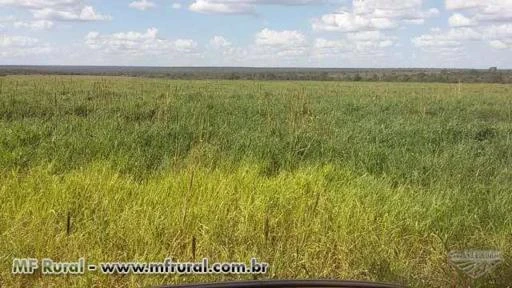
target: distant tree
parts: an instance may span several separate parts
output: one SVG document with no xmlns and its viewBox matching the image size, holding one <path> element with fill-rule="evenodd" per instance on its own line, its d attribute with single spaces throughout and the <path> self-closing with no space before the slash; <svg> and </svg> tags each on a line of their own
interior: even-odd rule
<svg viewBox="0 0 512 288">
<path fill-rule="evenodd" d="M 322 72 L 319 78 L 319 80 L 320 80 L 324 81 L 329 80 L 329 74 L 326 72 Z"/>
<path fill-rule="evenodd" d="M 228 77 L 229 80 L 239 80 L 241 78 L 240 75 L 234 72 L 232 72 Z"/>
<path fill-rule="evenodd" d="M 427 78 L 427 74 L 425 72 L 421 72 L 417 74 L 418 80 L 421 81 L 422 81 Z"/>
<path fill-rule="evenodd" d="M 491 82 L 494 83 L 506 83 L 502 74 L 500 73 L 493 73 L 491 77 Z"/>
<path fill-rule="evenodd" d="M 278 77 L 273 73 L 265 73 L 265 77 L 263 77 L 267 80 L 276 80 Z"/>
</svg>

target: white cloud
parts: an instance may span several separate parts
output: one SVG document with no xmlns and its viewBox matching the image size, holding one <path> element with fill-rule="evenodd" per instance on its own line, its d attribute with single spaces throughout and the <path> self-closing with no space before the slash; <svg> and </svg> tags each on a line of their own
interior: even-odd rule
<svg viewBox="0 0 512 288">
<path fill-rule="evenodd" d="M 446 10 L 462 12 L 455 12 L 448 20 L 449 25 L 454 28 L 443 31 L 439 29 L 434 30 L 429 33 L 413 38 L 412 40 L 415 46 L 431 52 L 448 51 L 452 51 L 454 55 L 467 47 L 472 42 L 478 42 L 485 43 L 495 49 L 505 49 L 512 48 L 512 24 L 508 23 L 512 20 L 512 0 L 490 0 L 486 1 L 468 0 L 445 0 Z"/>
<path fill-rule="evenodd" d="M 305 43 L 305 36 L 301 33 L 297 31 L 283 30 L 285 31 L 278 31 L 272 30 L 265 28 L 256 34 L 255 41 L 256 44 L 262 46 L 303 46 Z"/>
<path fill-rule="evenodd" d="M 51 51 L 51 47 L 47 43 L 42 43 L 39 39 L 22 36 L 0 35 L 0 58 L 17 57 L 21 57 L 29 55 L 36 55 L 48 53 Z"/>
<path fill-rule="evenodd" d="M 444 32 L 437 29 L 433 29 L 430 33 L 419 36 L 412 39 L 413 44 L 417 47 L 427 48 L 438 47 L 457 47 L 461 46 L 463 41 L 477 41 L 482 39 L 483 35 L 479 32 L 474 29 L 470 28 L 453 28 Z"/>
<path fill-rule="evenodd" d="M 401 22 L 416 24 L 422 24 L 425 19 L 439 15 L 439 10 L 435 8 L 427 10 L 423 10 L 422 0 L 405 0 L 401 1 L 395 0 L 352 0 L 352 9 L 342 8 L 335 12 L 323 15 L 319 18 L 313 19 L 313 29 L 319 31 L 337 31 L 346 32 L 367 31 L 392 29 L 398 27 Z"/>
<path fill-rule="evenodd" d="M 222 49 L 227 48 L 232 46 L 232 43 L 227 40 L 222 36 L 215 36 L 210 40 L 210 44 L 213 48 L 218 49 Z"/>
<path fill-rule="evenodd" d="M 44 30 L 52 28 L 55 24 L 51 21 L 45 20 L 37 20 L 33 21 L 17 21 L 12 24 L 16 28 L 27 28 L 33 30 Z"/>
<path fill-rule="evenodd" d="M 301 32 L 294 30 L 274 30 L 265 28 L 255 34 L 253 43 L 246 47 L 236 47 L 222 36 L 215 36 L 210 40 L 210 44 L 214 49 L 222 51 L 223 59 L 229 61 L 246 63 L 249 61 L 259 66 L 264 65 L 276 66 L 276 64 L 283 65 L 290 65 L 294 66 L 303 61 L 308 62 L 325 58 L 348 57 L 357 57 L 365 55 L 381 56 L 383 50 L 395 44 L 396 38 L 388 36 L 378 31 L 354 33 L 348 33 L 344 38 L 332 40 L 322 38 L 318 38 L 311 41 Z"/>
<path fill-rule="evenodd" d="M 490 46 L 497 49 L 504 49 L 508 48 L 512 49 L 512 24 L 508 24 L 492 25 L 486 29 L 486 37 L 489 41 Z"/>
<path fill-rule="evenodd" d="M 0 38 L 0 47 L 17 47 L 21 48 L 26 47 L 32 47 L 36 45 L 39 41 L 38 39 L 21 36 L 15 36 L 1 35 Z"/>
<path fill-rule="evenodd" d="M 469 18 L 459 13 L 454 13 L 449 19 L 449 25 L 452 27 L 462 27 L 473 26 L 477 24 L 475 20 Z"/>
<path fill-rule="evenodd" d="M 223 56 L 215 55 L 217 57 L 210 57 L 213 58 L 219 58 L 217 64 L 228 65 L 233 65 L 233 63 L 243 63 L 248 57 L 250 53 L 248 47 L 235 47 L 232 42 L 231 42 L 222 36 L 215 36 L 209 40 L 209 45 L 212 49 L 211 52 L 215 54 L 219 52 Z"/>
<path fill-rule="evenodd" d="M 324 0 L 195 0 L 189 7 L 190 10 L 195 12 L 209 14 L 254 14 L 257 5 L 282 5 L 286 6 L 297 5 L 306 5 L 319 4 L 324 2 Z"/>
<path fill-rule="evenodd" d="M 452 49 L 455 53 L 465 48 L 471 40 L 472 42 L 485 41 L 493 48 L 502 49 L 512 48 L 512 24 L 502 24 L 498 25 L 491 25 L 476 27 L 464 27 L 452 28 L 446 31 L 443 31 L 439 29 L 433 29 L 430 33 L 419 36 L 412 39 L 414 45 L 428 51 L 434 52 L 438 51 Z"/>
<path fill-rule="evenodd" d="M 314 43 L 313 50 L 313 56 L 322 58 L 329 57 L 337 57 L 342 56 L 351 57 L 355 57 L 363 55 L 374 55 L 381 54 L 382 50 L 395 45 L 396 38 L 388 36 L 379 31 L 367 31 L 363 32 L 347 33 L 345 37 L 337 40 L 327 40 L 323 38 L 317 38 Z"/>
<path fill-rule="evenodd" d="M 9 6 L 27 10 L 36 18 L 42 20 L 67 21 L 94 21 L 111 20 L 110 16 L 101 14 L 96 12 L 95 8 L 89 5 L 85 5 L 82 0 L 0 0 L 0 6 Z"/>
<path fill-rule="evenodd" d="M 62 7 L 76 4 L 77 1 L 71 0 L 0 0 L 0 5 L 21 7 L 31 9 L 42 9 L 52 7 Z"/>
<path fill-rule="evenodd" d="M 293 30 L 281 30 L 283 31 L 272 30 L 265 28 L 256 34 L 254 42 L 257 50 L 259 54 L 283 56 L 291 56 L 304 55 L 307 51 L 308 44 L 305 37 L 301 32 Z"/>
<path fill-rule="evenodd" d="M 347 33 L 342 39 L 328 39 L 322 38 L 310 39 L 305 35 L 299 31 L 293 30 L 274 30 L 266 28 L 261 30 L 254 35 L 254 41 L 249 45 L 242 47 L 238 47 L 222 36 L 215 36 L 208 42 L 211 49 L 211 53 L 219 53 L 215 58 L 219 65 L 235 65 L 235 63 L 241 63 L 242 65 L 269 66 L 297 66 L 301 63 L 309 63 L 309 65 L 331 58 L 330 61 L 334 61 L 340 57 L 347 61 L 358 61 L 365 57 L 369 58 L 374 57 L 380 57 L 386 55 L 382 52 L 388 48 L 395 45 L 397 38 L 386 35 L 379 31 L 373 31 L 354 33 Z"/>
<path fill-rule="evenodd" d="M 371 43 L 371 45 L 377 45 L 381 47 L 387 47 L 393 45 L 395 38 L 386 35 L 379 31 L 364 31 L 366 32 L 349 33 L 346 35 L 347 39 L 356 44 L 361 43 Z"/>
<path fill-rule="evenodd" d="M 135 32 L 127 32 L 104 35 L 97 32 L 90 32 L 85 38 L 86 45 L 91 49 L 100 50 L 105 53 L 125 54 L 135 56 L 153 55 L 172 56 L 180 53 L 185 54 L 192 54 L 196 53 L 198 44 L 193 40 L 189 39 L 178 39 L 174 41 L 160 38 L 158 36 L 158 30 L 155 28 L 149 28 L 145 33 Z"/>
<path fill-rule="evenodd" d="M 508 21 L 512 20 L 512 0 L 446 0 L 445 5 L 447 10 L 464 10 L 471 15 L 474 21 Z"/>
<path fill-rule="evenodd" d="M 512 21 L 512 0 L 488 0 L 484 1 L 476 0 L 445 0 L 446 9 L 450 11 L 455 11 L 448 20 L 449 25 L 454 28 L 443 31 L 439 29 L 435 30 L 430 33 L 418 36 L 412 39 L 414 45 L 421 48 L 432 52 L 445 51 L 452 51 L 454 55 L 464 49 L 470 43 L 467 41 L 478 41 L 487 43 L 491 47 L 497 49 L 503 49 L 512 48 L 512 24 L 499 24 L 499 23 Z"/>
<path fill-rule="evenodd" d="M 173 3 L 171 7 L 174 9 L 181 9 L 182 7 L 181 3 L 180 3 L 174 2 L 176 3 Z"/>
<path fill-rule="evenodd" d="M 329 40 L 322 38 L 317 38 L 314 42 L 313 46 L 312 55 L 318 58 L 326 58 L 328 57 L 339 56 L 350 51 L 350 42 L 343 40 Z"/>
<path fill-rule="evenodd" d="M 210 39 L 209 44 L 211 48 L 209 52 L 213 53 L 215 59 L 216 65 L 251 65 L 260 66 L 264 65 L 275 66 L 286 65 L 284 66 L 297 65 L 296 61 L 307 59 L 311 46 L 305 36 L 301 32 L 293 30 L 274 30 L 266 28 L 254 34 L 253 42 L 245 46 L 240 47 L 235 45 L 224 37 L 217 35 Z"/>
<path fill-rule="evenodd" d="M 189 6 L 190 10 L 195 12 L 209 14 L 249 14 L 254 13 L 254 7 L 245 3 L 229 3 L 217 2 L 206 0 L 197 0 Z"/>
<path fill-rule="evenodd" d="M 388 29 L 397 27 L 397 23 L 390 19 L 384 18 L 367 18 L 363 16 L 357 15 L 347 12 L 338 12 L 340 13 L 322 15 L 321 19 L 314 20 L 313 28 L 317 30 L 350 32 L 371 30 Z"/>
<path fill-rule="evenodd" d="M 483 4 L 481 0 L 445 0 L 445 5 L 447 10 L 456 10 L 469 9 L 476 8 Z"/>
<path fill-rule="evenodd" d="M 490 46 L 496 49 L 506 49 L 510 47 L 512 47 L 511 46 L 500 40 L 493 40 L 489 42 Z"/>
<path fill-rule="evenodd" d="M 197 42 L 193 40 L 189 39 L 179 39 L 175 41 L 172 43 L 171 41 L 171 47 L 175 49 L 177 51 L 181 53 L 194 53 L 196 50 L 198 46 Z"/>
<path fill-rule="evenodd" d="M 80 10 L 73 9 L 67 10 L 61 10 L 49 8 L 41 9 L 32 11 L 34 17 L 38 19 L 42 19 L 58 21 L 103 21 L 112 19 L 107 15 L 98 14 L 92 6 L 87 6 L 80 8 Z"/>
<path fill-rule="evenodd" d="M 143 11 L 147 10 L 156 6 L 153 2 L 146 0 L 137 0 L 139 1 L 134 1 L 129 4 L 129 7 Z"/>
</svg>

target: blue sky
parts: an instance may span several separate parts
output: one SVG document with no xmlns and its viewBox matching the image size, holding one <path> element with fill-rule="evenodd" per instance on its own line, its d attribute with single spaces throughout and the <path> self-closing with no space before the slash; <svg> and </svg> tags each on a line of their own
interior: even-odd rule
<svg viewBox="0 0 512 288">
<path fill-rule="evenodd" d="M 486 68 L 492 66 L 512 69 L 512 0 L 437 0 L 433 1 L 411 0 L 162 0 L 120 0 L 110 1 L 88 0 L 0 0 L 0 64 L 87 65 L 205 66 L 368 67 L 419 67 Z"/>
</svg>

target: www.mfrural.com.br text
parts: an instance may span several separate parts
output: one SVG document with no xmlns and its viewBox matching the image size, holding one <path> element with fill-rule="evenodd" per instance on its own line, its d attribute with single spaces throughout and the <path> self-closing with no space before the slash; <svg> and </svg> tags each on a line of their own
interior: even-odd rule
<svg viewBox="0 0 512 288">
<path fill-rule="evenodd" d="M 60 262 L 47 258 L 43 259 L 25 258 L 18 258 L 13 260 L 12 269 L 12 274 L 27 275 L 34 274 L 39 272 L 45 275 L 82 275 L 88 273 L 100 273 L 108 275 L 119 274 L 150 275 L 154 275 L 177 274 L 181 275 L 194 274 L 266 274 L 269 269 L 268 263 L 260 262 L 253 257 L 248 263 L 234 262 L 222 262 L 211 263 L 207 257 L 198 262 L 174 262 L 171 258 L 166 259 L 162 262 L 110 262 L 95 264 L 87 262 L 85 258 L 81 258 L 74 262 Z"/>
</svg>

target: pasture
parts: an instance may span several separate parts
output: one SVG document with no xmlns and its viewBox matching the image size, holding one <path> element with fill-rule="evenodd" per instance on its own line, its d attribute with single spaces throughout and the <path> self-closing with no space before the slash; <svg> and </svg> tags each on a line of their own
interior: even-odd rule
<svg viewBox="0 0 512 288">
<path fill-rule="evenodd" d="M 139 287 L 169 283 L 196 282 L 253 278 L 245 276 L 105 276 L 98 273 L 61 277 L 10 275 L 13 257 L 51 258 L 64 261 L 83 257 L 92 262 L 134 261 L 160 261 L 169 256 L 181 261 L 193 261 L 208 257 L 213 261 L 247 261 L 251 256 L 270 263 L 271 272 L 262 278 L 329 278 L 399 282 L 415 287 L 449 287 L 455 282 L 477 287 L 504 287 L 512 282 L 512 86 L 497 84 L 446 84 L 424 83 L 211 81 L 75 76 L 0 76 L 0 287 Z M 477 280 L 470 280 L 447 264 L 447 253 L 463 249 L 494 249 L 502 251 L 506 261 L 491 274 Z"/>
</svg>

